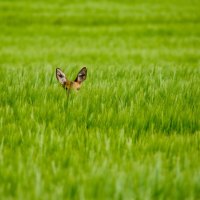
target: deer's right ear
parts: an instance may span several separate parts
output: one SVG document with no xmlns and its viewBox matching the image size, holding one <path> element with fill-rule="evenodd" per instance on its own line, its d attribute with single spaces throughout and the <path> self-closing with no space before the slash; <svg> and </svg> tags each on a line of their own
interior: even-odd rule
<svg viewBox="0 0 200 200">
<path fill-rule="evenodd" d="M 62 69 L 56 68 L 56 77 L 57 79 L 63 87 L 64 87 L 67 81 L 65 74 L 60 70 Z"/>
</svg>

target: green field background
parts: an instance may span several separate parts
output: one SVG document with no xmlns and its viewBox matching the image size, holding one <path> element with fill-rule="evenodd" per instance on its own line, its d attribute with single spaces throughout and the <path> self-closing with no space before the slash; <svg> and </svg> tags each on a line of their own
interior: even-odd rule
<svg viewBox="0 0 200 200">
<path fill-rule="evenodd" d="M 66 1 L 62 0 L 52 1 L 0 0 L 0 196 L 0 200 L 45 199 L 123 199 L 132 200 L 167 199 L 181 199 L 196 200 L 200 199 L 200 1 L 190 0 L 144 0 L 87 1 L 82 0 Z M 58 83 L 55 76 L 56 67 L 61 68 L 70 80 L 74 80 L 78 72 L 85 65 L 88 70 L 88 76 L 80 91 L 71 93 L 68 100 L 64 90 Z"/>
</svg>

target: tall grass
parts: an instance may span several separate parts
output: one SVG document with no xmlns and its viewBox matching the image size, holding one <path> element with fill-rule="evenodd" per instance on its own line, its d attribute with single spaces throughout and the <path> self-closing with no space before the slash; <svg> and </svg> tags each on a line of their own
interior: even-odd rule
<svg viewBox="0 0 200 200">
<path fill-rule="evenodd" d="M 198 1 L 189 2 L 176 0 L 170 1 L 109 1 L 76 1 L 68 3 L 64 1 L 36 1 L 32 2 L 7 0 L 0 3 L 0 74 L 0 199 L 200 199 L 200 176 L 199 163 L 200 137 L 199 133 L 200 123 L 200 75 L 199 60 L 200 30 L 199 21 L 200 15 L 198 11 L 199 5 Z M 88 70 L 88 76 L 79 92 L 72 92 L 68 100 L 65 92 L 55 79 L 55 67 L 61 67 L 72 81 L 82 66 L 86 66 Z"/>
</svg>

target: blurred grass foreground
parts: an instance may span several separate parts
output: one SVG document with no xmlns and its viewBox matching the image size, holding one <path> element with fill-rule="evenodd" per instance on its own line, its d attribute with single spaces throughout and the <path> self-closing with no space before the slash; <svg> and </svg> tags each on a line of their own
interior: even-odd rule
<svg viewBox="0 0 200 200">
<path fill-rule="evenodd" d="M 153 199 L 200 199 L 200 120 L 200 11 L 200 1 L 196 0 L 133 1 L 129 0 L 119 1 L 85 1 L 81 0 L 67 1 L 62 0 L 54 1 L 27 1 L 1 0 L 0 5 L 0 139 L 0 200 L 33 199 Z M 88 70 L 88 76 L 80 91 L 71 93 L 68 102 L 64 90 L 57 82 L 55 75 L 55 67 L 59 67 L 66 73 L 68 80 L 73 80 L 82 66 L 86 66 Z"/>
</svg>

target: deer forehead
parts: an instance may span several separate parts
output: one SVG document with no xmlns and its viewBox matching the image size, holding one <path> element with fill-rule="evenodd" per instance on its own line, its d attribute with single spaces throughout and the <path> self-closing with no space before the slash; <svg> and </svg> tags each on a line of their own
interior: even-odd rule
<svg viewBox="0 0 200 200">
<path fill-rule="evenodd" d="M 73 88 L 75 89 L 79 89 L 80 87 L 80 83 L 76 82 L 73 82 Z"/>
</svg>

